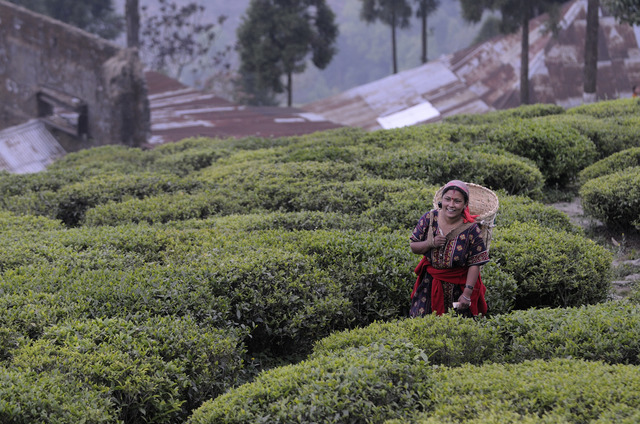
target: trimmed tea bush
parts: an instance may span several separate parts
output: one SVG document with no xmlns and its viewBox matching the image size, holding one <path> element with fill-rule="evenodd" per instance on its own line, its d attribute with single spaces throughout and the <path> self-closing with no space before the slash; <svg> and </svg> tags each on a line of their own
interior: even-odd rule
<svg viewBox="0 0 640 424">
<path fill-rule="evenodd" d="M 590 180 L 607 175 L 613 174 L 626 169 L 640 166 L 640 147 L 637 147 L 617 152 L 589 166 L 581 171 L 579 175 L 579 180 L 581 184 L 583 184 Z"/>
<path fill-rule="evenodd" d="M 528 119 L 536 117 L 551 115 L 560 115 L 565 113 L 565 109 L 562 106 L 550 104 L 534 104 L 532 105 L 524 105 L 510 109 L 493 111 L 482 114 L 461 114 L 448 117 L 443 120 L 447 123 L 462 125 L 495 124 L 499 124 L 508 119 L 517 118 L 524 119 Z"/>
<path fill-rule="evenodd" d="M 582 236 L 562 231 L 551 230 L 532 223 L 520 223 L 495 230 L 491 251 L 492 259 L 499 263 L 502 270 L 514 276 L 518 286 L 515 309 L 546 306 L 557 307 L 575 306 L 606 301 L 609 289 L 612 254 L 592 241 Z"/>
<path fill-rule="evenodd" d="M 536 197 L 540 195 L 544 180 L 539 170 L 522 159 L 510 154 L 496 154 L 484 152 L 479 149 L 470 150 L 463 146 L 451 144 L 448 148 L 442 147 L 437 148 L 430 147 L 405 150 L 395 150 L 384 155 L 370 158 L 362 162 L 362 166 L 370 172 L 383 178 L 392 179 L 415 179 L 424 181 L 430 184 L 443 184 L 452 179 L 459 179 L 487 186 L 493 189 L 502 189 L 512 194 L 521 194 Z"/>
<path fill-rule="evenodd" d="M 638 116 L 640 113 L 640 101 L 637 99 L 617 99 L 615 100 L 601 101 L 596 103 L 586 104 L 574 107 L 567 110 L 567 114 L 587 115 L 591 117 L 600 118 L 630 116 Z"/>
<path fill-rule="evenodd" d="M 236 334 L 221 330 L 201 330 L 189 319 L 160 318 L 138 323 L 115 319 L 68 322 L 49 328 L 39 340 L 20 349 L 13 358 L 12 365 L 37 372 L 64 375 L 71 381 L 84 382 L 94 390 L 107 394 L 113 403 L 119 419 L 124 423 L 155 422 L 165 423 L 178 422 L 185 417 L 204 400 L 219 395 L 234 383 L 242 366 L 242 350 Z"/>
<path fill-rule="evenodd" d="M 303 361 L 298 364 L 277 368 L 261 374 L 255 381 L 228 392 L 204 404 L 189 419 L 189 424 L 222 423 L 254 423 L 259 422 L 282 423 L 339 423 L 350 422 L 354 423 L 379 422 L 392 418 L 408 418 L 414 414 L 429 407 L 432 398 L 430 394 L 432 388 L 431 369 L 425 365 L 426 354 L 409 343 L 395 343 L 389 345 L 377 344 L 343 351 L 341 355 L 329 355 Z"/>
<path fill-rule="evenodd" d="M 503 343 L 497 330 L 482 323 L 449 314 L 440 316 L 431 315 L 421 318 L 397 320 L 386 322 L 376 322 L 366 327 L 352 330 L 334 333 L 315 344 L 312 359 L 331 354 L 338 355 L 342 352 L 352 348 L 364 348 L 375 344 L 386 345 L 393 345 L 399 343 L 411 344 L 423 350 L 429 358 L 429 363 L 438 365 L 457 366 L 467 363 L 481 364 L 485 362 L 500 361 L 502 353 Z"/>
<path fill-rule="evenodd" d="M 573 114 L 565 114 L 546 119 L 574 127 L 581 134 L 589 138 L 594 144 L 598 153 L 598 158 L 602 159 L 617 152 L 633 147 L 640 146 L 640 136 L 638 136 L 638 127 L 640 124 L 640 118 L 636 116 L 620 116 L 600 118 L 595 118 L 589 115 Z"/>
<path fill-rule="evenodd" d="M 640 341 L 637 336 L 640 329 L 640 308 L 635 304 L 624 302 L 608 302 L 603 304 L 564 309 L 552 309 L 548 308 L 513 312 L 507 315 L 492 317 L 489 321 L 490 326 L 498 331 L 505 340 L 505 361 L 518 362 L 531 359 L 545 359 L 569 357 L 597 361 L 603 361 L 614 364 L 627 364 L 640 365 Z"/>
<path fill-rule="evenodd" d="M 537 224 L 555 231 L 564 231 L 572 233 L 580 233 L 581 229 L 572 223 L 566 214 L 551 206 L 548 206 L 524 196 L 508 196 L 498 192 L 499 202 L 499 209 L 496 218 L 496 224 L 498 227 L 509 226 L 518 222 L 523 223 L 527 222 Z"/>
<path fill-rule="evenodd" d="M 54 207 L 55 218 L 59 219 L 69 226 L 73 226 L 82 221 L 85 212 L 88 208 L 111 201 L 121 201 L 129 197 L 141 198 L 166 192 L 174 192 L 183 191 L 190 192 L 201 188 L 202 184 L 195 180 L 182 179 L 169 175 L 145 173 L 144 174 L 120 175 L 108 177 L 102 176 L 97 176 L 78 183 L 66 186 L 56 194 L 57 203 Z"/>
<path fill-rule="evenodd" d="M 628 228 L 638 222 L 640 217 L 640 167 L 632 167 L 622 171 L 589 180 L 579 189 L 585 214 L 597 219 L 609 226 L 623 229 Z"/>
<path fill-rule="evenodd" d="M 458 368 L 438 370 L 433 376 L 435 380 L 430 398 L 437 400 L 429 411 L 413 417 L 415 423 L 458 423 L 462 422 L 485 423 L 561 423 L 622 422 L 631 424 L 640 418 L 637 405 L 640 400 L 640 375 L 635 367 L 567 359 L 556 359 L 548 362 L 539 360 L 513 365 L 496 364 L 480 366 L 466 365 Z"/>
<path fill-rule="evenodd" d="M 82 423 L 91 424 L 114 424 L 118 422 L 117 418 L 113 412 L 111 401 L 105 393 L 99 390 L 91 389 L 81 381 L 68 379 L 66 376 L 55 373 L 41 373 L 28 369 L 8 368 L 0 366 L 0 421 L 4 424 L 41 423 L 72 424 Z"/>
<path fill-rule="evenodd" d="M 33 231 L 45 231 L 62 229 L 63 227 L 59 221 L 49 219 L 41 216 L 23 215 L 19 215 L 6 211 L 0 210 L 0 233 L 4 233 L 10 231 L 24 232 Z"/>
<path fill-rule="evenodd" d="M 501 125 L 493 127 L 489 130 L 487 136 L 490 143 L 495 143 L 502 148 L 513 153 L 533 160 L 545 177 L 547 185 L 557 184 L 564 186 L 576 178 L 579 171 L 594 162 L 597 157 L 597 151 L 592 141 L 567 124 L 562 125 L 558 122 L 554 122 L 551 118 L 544 117 L 527 120 L 512 120 L 506 121 Z"/>
</svg>

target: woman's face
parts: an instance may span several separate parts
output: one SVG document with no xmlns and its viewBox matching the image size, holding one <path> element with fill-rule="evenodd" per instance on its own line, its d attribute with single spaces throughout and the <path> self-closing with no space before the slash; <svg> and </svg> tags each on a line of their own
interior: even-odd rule
<svg viewBox="0 0 640 424">
<path fill-rule="evenodd" d="M 456 190 L 451 189 L 447 191 L 443 194 L 442 201 L 442 209 L 447 217 L 451 219 L 456 219 L 461 216 L 463 212 L 466 205 L 463 194 Z"/>
</svg>

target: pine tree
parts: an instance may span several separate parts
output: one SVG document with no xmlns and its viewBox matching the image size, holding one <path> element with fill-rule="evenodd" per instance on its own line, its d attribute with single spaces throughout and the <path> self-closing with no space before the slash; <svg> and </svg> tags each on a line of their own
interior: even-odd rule
<svg viewBox="0 0 640 424">
<path fill-rule="evenodd" d="M 331 61 L 336 51 L 335 44 L 338 32 L 334 14 L 324 0 L 252 0 L 237 31 L 238 41 L 237 46 L 241 62 L 239 72 L 237 100 L 256 105 L 273 105 L 278 103 L 275 98 L 277 93 L 287 92 L 287 105 L 292 106 L 292 74 L 304 72 L 310 54 L 313 65 L 323 70 Z M 282 76 L 286 76 L 286 84 L 282 82 Z"/>
</svg>

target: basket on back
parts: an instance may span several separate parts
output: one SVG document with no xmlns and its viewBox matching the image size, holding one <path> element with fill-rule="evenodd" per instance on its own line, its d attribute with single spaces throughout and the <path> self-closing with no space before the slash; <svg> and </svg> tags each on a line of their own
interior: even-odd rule
<svg viewBox="0 0 640 424">
<path fill-rule="evenodd" d="M 483 186 L 471 183 L 466 183 L 469 189 L 469 211 L 471 215 L 479 215 L 476 219 L 486 246 L 488 251 L 492 235 L 492 230 L 495 225 L 495 220 L 499 206 L 499 201 L 497 195 L 491 190 Z M 434 208 L 438 209 L 438 203 L 442 198 L 443 185 L 434 196 L 433 202 Z"/>
</svg>

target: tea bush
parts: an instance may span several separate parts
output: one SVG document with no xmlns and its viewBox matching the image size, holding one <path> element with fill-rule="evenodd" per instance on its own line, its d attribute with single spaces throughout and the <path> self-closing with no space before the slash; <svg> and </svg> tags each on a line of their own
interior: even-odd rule
<svg viewBox="0 0 640 424">
<path fill-rule="evenodd" d="M 631 167 L 618 172 L 589 180 L 581 187 L 580 192 L 584 213 L 603 222 L 608 226 L 618 228 L 628 228 L 640 220 L 640 167 Z"/>
<path fill-rule="evenodd" d="M 556 307 L 566 307 L 601 302 L 607 299 L 611 279 L 610 270 L 612 258 L 611 253 L 591 240 L 579 235 L 566 232 L 553 230 L 531 223 L 518 223 L 495 231 L 490 255 L 500 266 L 502 270 L 514 276 L 517 282 L 516 309 L 547 306 Z"/>
<path fill-rule="evenodd" d="M 433 377 L 435 381 L 431 395 L 433 399 L 437 399 L 432 409 L 413 417 L 414 422 L 422 424 L 471 422 L 476 423 L 511 423 L 516 422 L 541 423 L 636 422 L 640 415 L 635 407 L 640 399 L 640 376 L 634 367 L 566 359 L 556 359 L 547 362 L 539 360 L 522 363 L 516 365 L 498 364 L 479 366 L 466 365 L 458 368 L 438 370 Z"/>
<path fill-rule="evenodd" d="M 102 391 L 90 389 L 79 380 L 69 380 L 66 376 L 55 373 L 41 373 L 31 370 L 0 366 L 0 421 L 4 424 L 41 423 L 72 424 L 80 423 L 93 424 L 114 424 L 118 422 L 117 418 L 114 413 L 110 399 Z"/>
<path fill-rule="evenodd" d="M 482 114 L 463 114 L 451 116 L 444 119 L 444 122 L 452 124 L 463 125 L 495 124 L 499 124 L 506 120 L 514 118 L 527 119 L 543 116 L 552 115 L 561 115 L 565 113 L 565 109 L 561 106 L 552 104 L 534 104 L 532 105 L 523 105 L 515 108 L 493 111 Z"/>
<path fill-rule="evenodd" d="M 291 422 L 304 423 L 383 422 L 387 419 L 402 417 L 406 418 L 430 406 L 432 385 L 431 370 L 425 364 L 426 354 L 409 343 L 374 344 L 364 347 L 345 350 L 341 355 L 328 355 L 306 360 L 294 365 L 277 368 L 261 374 L 255 381 L 228 392 L 202 405 L 187 421 L 191 424 L 218 423 L 254 423 L 259 422 L 286 423 Z"/>
<path fill-rule="evenodd" d="M 534 223 L 547 228 L 558 231 L 564 231 L 572 233 L 581 233 L 581 229 L 572 223 L 566 214 L 551 206 L 547 206 L 528 197 L 524 196 L 509 196 L 502 193 L 498 193 L 499 201 L 499 207 L 495 222 L 498 227 L 509 226 L 517 222 L 526 223 L 524 222 Z"/>
<path fill-rule="evenodd" d="M 640 146 L 640 138 L 637 133 L 637 129 L 640 124 L 638 117 L 632 116 L 613 117 L 595 118 L 589 115 L 573 114 L 570 113 L 547 119 L 552 122 L 557 122 L 574 128 L 581 134 L 589 138 L 594 144 L 598 153 L 598 159 L 602 159 L 615 153 L 633 147 Z"/>
<path fill-rule="evenodd" d="M 490 319 L 490 326 L 498 331 L 505 340 L 505 361 L 518 362 L 531 359 L 574 358 L 597 361 L 602 361 L 613 364 L 627 364 L 640 365 L 640 342 L 637 337 L 640 326 L 640 310 L 636 304 L 625 302 L 607 302 L 602 304 L 564 309 L 557 309 L 546 308 L 517 311 L 507 315 L 495 316 Z"/>
<path fill-rule="evenodd" d="M 12 361 L 12 366 L 45 374 L 64 375 L 70 381 L 85 382 L 92 390 L 106 394 L 113 403 L 119 419 L 126 423 L 151 422 L 179 422 L 206 399 L 219 395 L 235 382 L 242 365 L 242 348 L 236 335 L 223 330 L 202 330 L 190 319 L 159 318 L 137 323 L 117 319 L 72 321 L 50 327 L 39 340 L 18 350 Z"/>
<path fill-rule="evenodd" d="M 620 99 L 595 102 L 597 103 L 586 104 L 574 107 L 567 110 L 567 114 L 585 115 L 596 118 L 621 117 L 625 117 L 638 116 L 640 113 L 640 101 L 637 99 L 630 98 L 632 99 Z"/>
<path fill-rule="evenodd" d="M 636 147 L 617 152 L 583 169 L 579 174 L 579 180 L 582 185 L 592 179 L 619 172 L 626 169 L 640 166 L 640 147 Z"/>
<path fill-rule="evenodd" d="M 480 364 L 486 362 L 500 361 L 502 356 L 503 344 L 502 338 L 496 329 L 489 325 L 484 325 L 483 320 L 478 322 L 449 314 L 440 316 L 429 315 L 422 318 L 395 320 L 384 322 L 376 322 L 362 328 L 334 333 L 317 342 L 314 346 L 312 358 L 333 354 L 338 356 L 341 352 L 354 348 L 362 348 L 376 344 L 385 345 L 391 345 L 401 343 L 411 344 L 421 349 L 428 356 L 430 364 L 452 366 L 459 366 L 466 363 Z"/>
<path fill-rule="evenodd" d="M 82 221 L 85 212 L 88 208 L 111 201 L 119 201 L 127 199 L 128 197 L 139 198 L 166 192 L 177 192 L 181 191 L 190 192 L 200 189 L 202 185 L 199 181 L 188 179 L 182 179 L 168 175 L 148 173 L 139 174 L 119 175 L 110 177 L 100 176 L 93 177 L 81 182 L 66 186 L 57 193 L 54 208 L 54 217 L 62 221 L 69 226 L 73 226 Z"/>
<path fill-rule="evenodd" d="M 443 184 L 452 179 L 458 179 L 475 182 L 493 189 L 503 189 L 511 194 L 521 194 L 536 197 L 540 195 L 544 180 L 542 175 L 538 169 L 520 158 L 507 154 L 489 153 L 478 150 L 465 149 L 461 146 L 452 145 L 447 148 L 442 147 L 437 149 L 430 147 L 406 149 L 397 149 L 380 156 L 375 156 L 363 161 L 362 166 L 369 172 L 386 179 L 405 179 L 422 180 L 429 184 Z"/>
<path fill-rule="evenodd" d="M 567 124 L 562 124 L 553 120 L 554 116 L 523 120 L 514 120 L 506 121 L 501 125 L 492 127 L 487 133 L 488 143 L 493 143 L 510 152 L 530 159 L 534 161 L 544 176 L 547 185 L 558 184 L 562 186 L 566 185 L 576 178 L 579 171 L 594 162 L 597 158 L 597 151 L 592 141 Z"/>
</svg>

